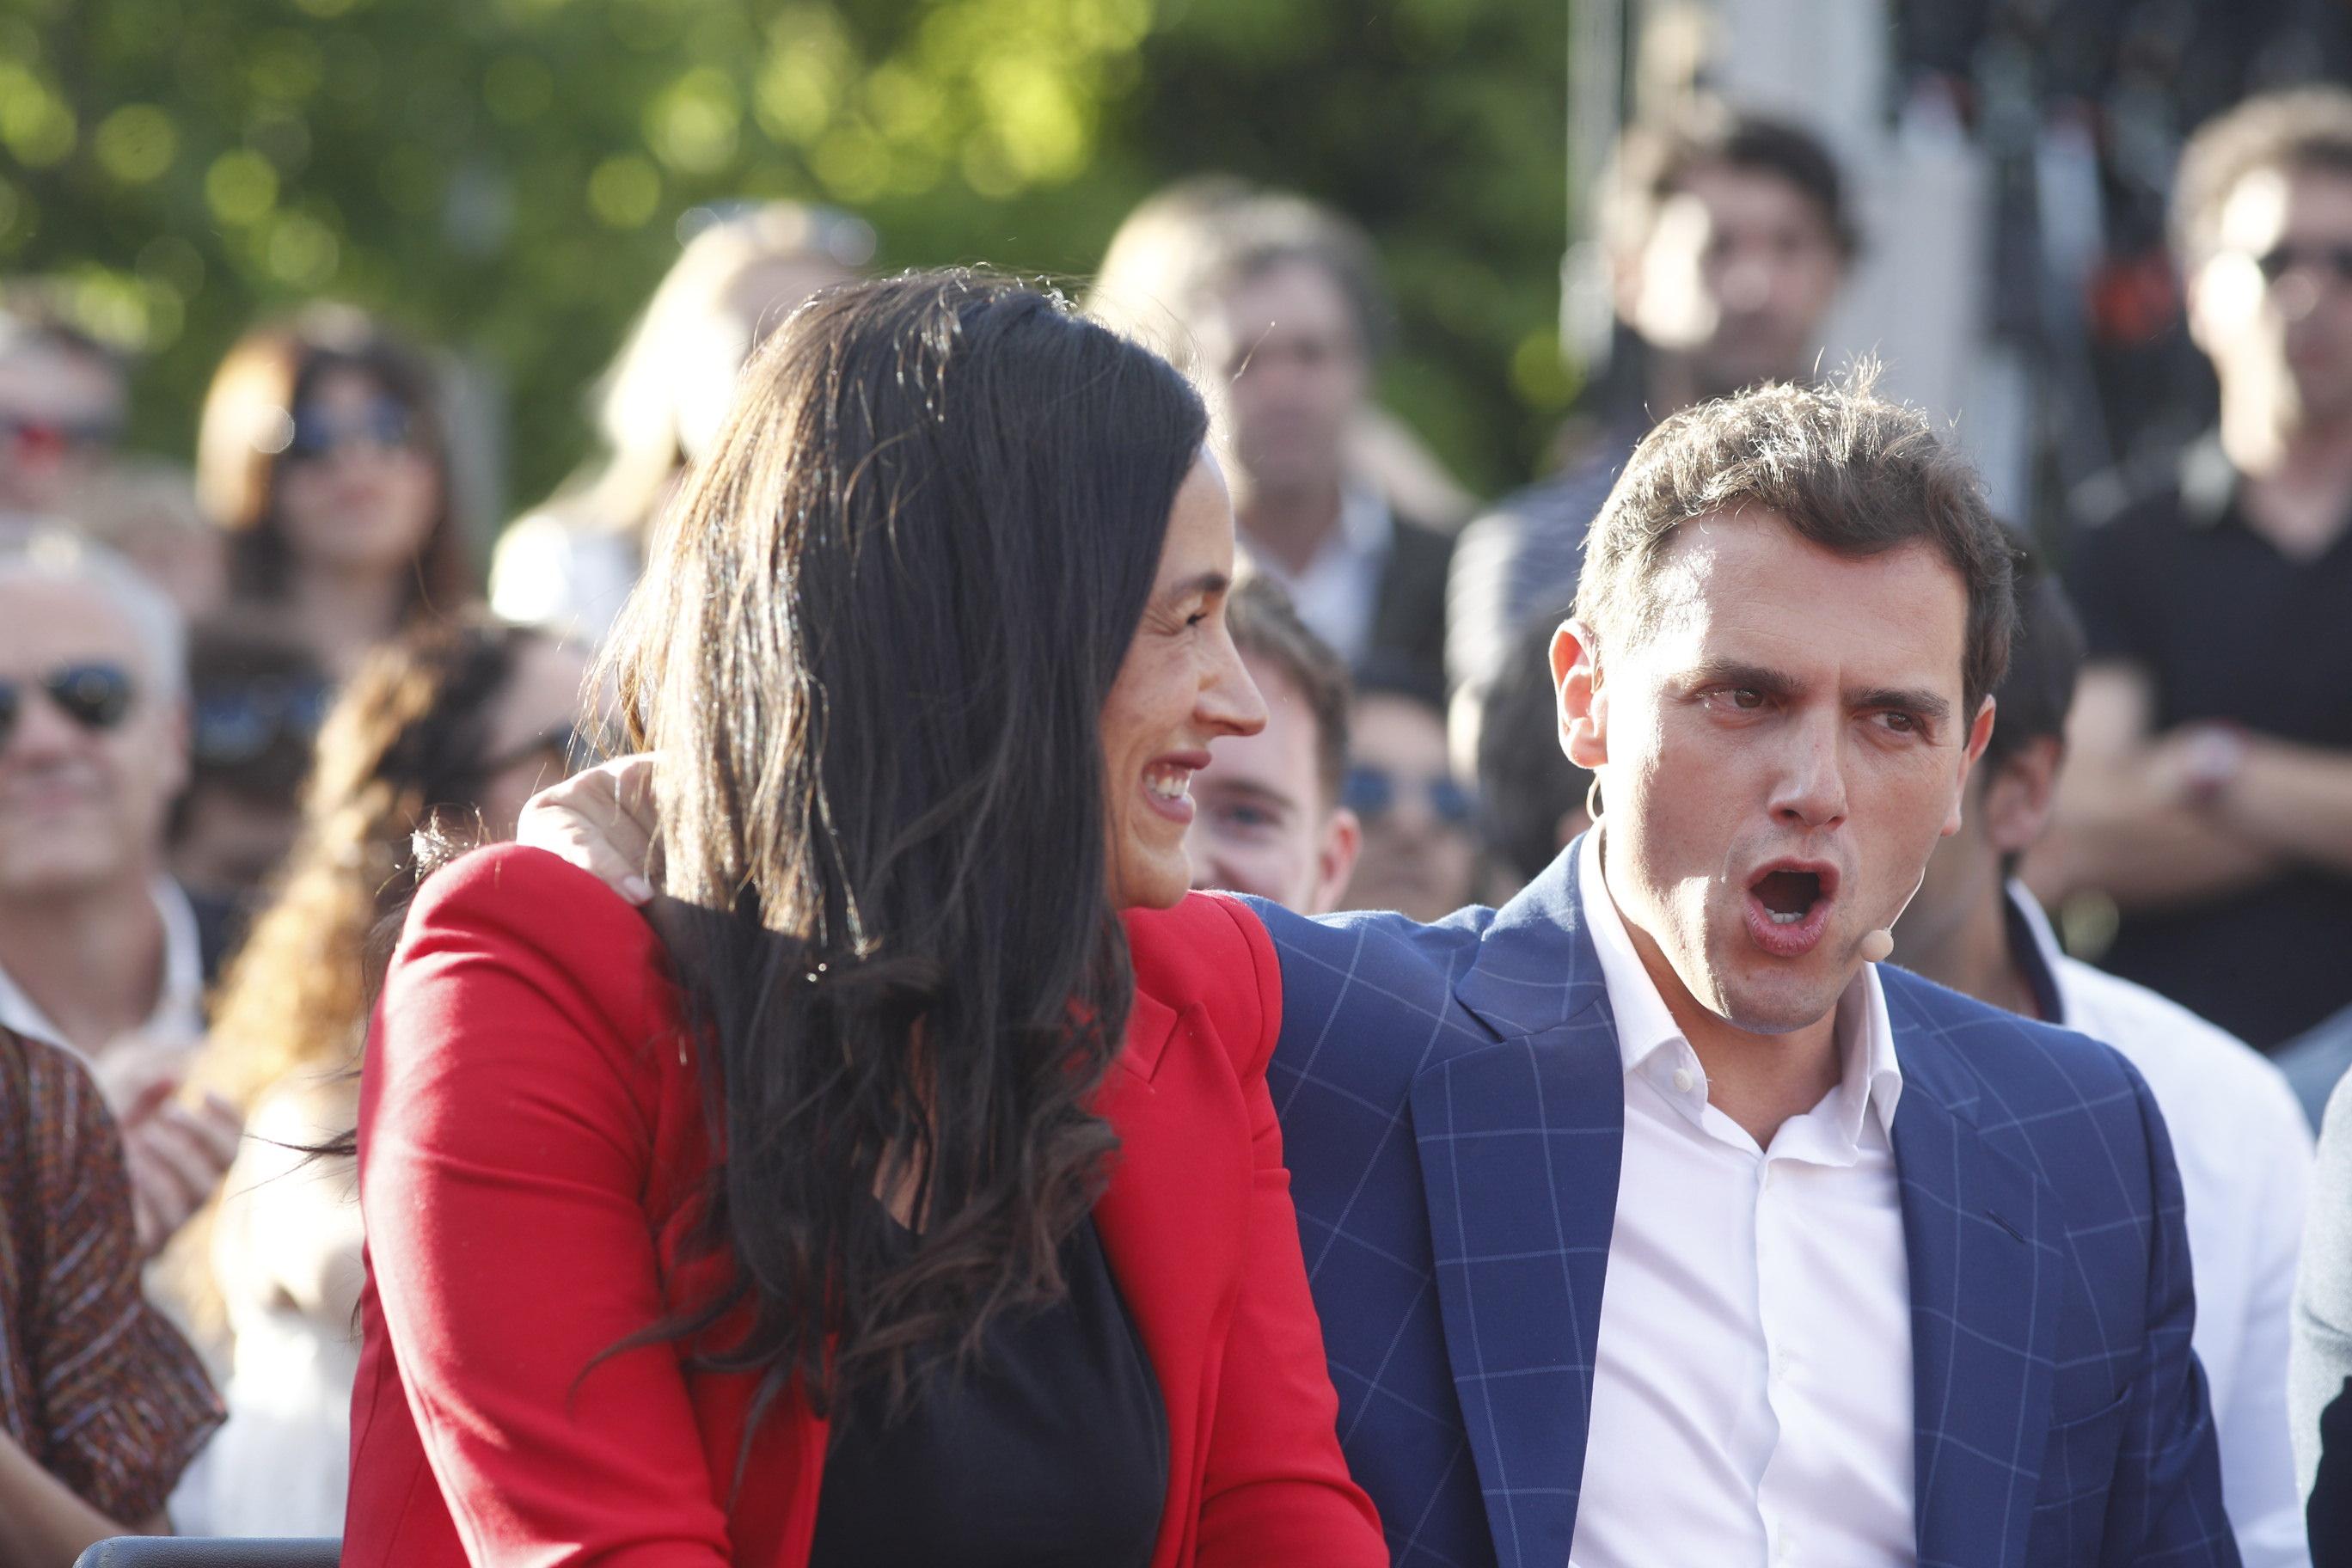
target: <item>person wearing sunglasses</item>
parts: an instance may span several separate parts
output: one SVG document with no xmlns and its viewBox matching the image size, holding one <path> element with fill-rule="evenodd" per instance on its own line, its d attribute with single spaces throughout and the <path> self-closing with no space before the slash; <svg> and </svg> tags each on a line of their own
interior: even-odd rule
<svg viewBox="0 0 2352 1568">
<path fill-rule="evenodd" d="M 360 1282 L 361 1230 L 348 1160 L 311 1160 L 307 1153 L 351 1128 L 357 1114 L 355 1076 L 371 986 L 386 952 L 371 939 L 414 891 L 418 830 L 472 840 L 506 838 L 530 794 L 562 778 L 569 764 L 585 668 L 583 654 L 543 633 L 503 624 L 478 611 L 416 627 L 373 654 L 320 724 L 298 838 L 273 900 L 260 914 L 219 988 L 211 1042 L 194 1074 L 247 1116 L 250 1135 L 209 1218 L 194 1305 L 199 1321 L 225 1323 L 230 1339 L 229 1420 L 199 1471 L 174 1500 L 174 1519 L 188 1532 L 236 1536 L 329 1536 L 341 1531 L 349 1458 L 349 1410 L 359 1351 L 351 1331 Z"/>
<path fill-rule="evenodd" d="M 122 1121 L 140 1245 L 152 1255 L 210 1194 L 236 1152 L 238 1118 L 223 1101 L 182 1098 L 186 1065 L 205 1026 L 201 1003 L 212 961 L 207 925 L 165 868 L 166 816 L 187 773 L 181 623 L 172 604 L 113 553 L 64 531 L 37 531 L 0 542 L 0 1026 L 73 1049 L 91 1064 Z"/>
<path fill-rule="evenodd" d="M 2252 99 L 2196 132 L 2182 156 L 2174 207 L 2192 338 L 2211 362 L 2221 390 L 2219 424 L 2159 472 L 2104 488 L 2120 504 L 2082 526 L 2071 548 L 2065 585 L 2084 623 L 2089 653 L 2069 731 L 2074 760 L 2061 782 L 2054 835 L 2028 872 L 2045 901 L 2082 892 L 2104 895 L 2121 916 L 2102 963 L 2268 1051 L 2352 1003 L 2352 90 L 2331 85 Z"/>
<path fill-rule="evenodd" d="M 225 359 L 206 396 L 198 440 L 197 488 L 207 514 L 230 535 L 231 613 L 282 627 L 308 646 L 333 680 L 346 679 L 369 650 L 425 613 L 448 613 L 478 596 L 430 374 L 417 353 L 358 312 L 341 307 L 316 307 L 289 321 L 258 328 L 238 342 Z"/>
<path fill-rule="evenodd" d="M 1444 710 L 1434 679 L 1419 667 L 1375 660 L 1360 671 L 1350 726 L 1350 758 L 1341 800 L 1361 824 L 1362 840 L 1345 908 L 1399 910 L 1418 921 L 1435 921 L 1473 900 L 1480 865 L 1475 794 L 1454 776 L 1449 766 Z"/>
<path fill-rule="evenodd" d="M 55 514 L 66 496 L 94 474 L 120 437 L 127 416 L 128 394 L 123 366 L 104 346 L 36 301 L 12 300 L 0 311 L 0 508 L 37 514 Z"/>
</svg>

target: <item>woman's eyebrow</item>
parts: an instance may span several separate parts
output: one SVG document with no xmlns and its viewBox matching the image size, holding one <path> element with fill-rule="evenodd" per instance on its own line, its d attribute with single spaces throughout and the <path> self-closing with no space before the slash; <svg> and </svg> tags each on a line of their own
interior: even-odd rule
<svg viewBox="0 0 2352 1568">
<path fill-rule="evenodd" d="M 1229 574 L 1210 570 L 1183 580 L 1164 590 L 1160 596 L 1163 602 L 1179 602 L 1197 596 L 1213 597 L 1224 593 L 1233 586 L 1233 579 Z"/>
</svg>

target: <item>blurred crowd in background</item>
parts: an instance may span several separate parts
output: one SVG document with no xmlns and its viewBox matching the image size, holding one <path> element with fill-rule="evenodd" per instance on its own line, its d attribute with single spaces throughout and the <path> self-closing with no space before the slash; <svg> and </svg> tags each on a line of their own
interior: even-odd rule
<svg viewBox="0 0 2352 1568">
<path fill-rule="evenodd" d="M 2188 1176 L 2204 1354 L 2248 1562 L 2304 1562 L 2284 1412 L 2286 1326 L 2312 1123 L 2352 1057 L 2352 91 L 2323 85 L 2352 67 L 2352 12 L 2319 4 L 1609 5 L 1571 3 L 1569 206 L 1559 351 L 1582 386 L 1515 487 L 1467 482 L 1384 388 L 1384 358 L 1442 330 L 1391 302 L 1381 222 L 1254 174 L 1189 173 L 1133 208 L 1086 276 L 1089 308 L 1171 355 L 1209 394 L 1251 575 L 1233 604 L 1234 634 L 1273 714 L 1264 733 L 1223 742 L 1196 782 L 1195 879 L 1316 911 L 1391 907 L 1424 920 L 1511 895 L 1586 824 L 1589 784 L 1558 747 L 1549 645 L 1574 595 L 1582 537 L 1637 441 L 1679 408 L 1763 381 L 1814 379 L 1874 352 L 1887 385 L 1948 419 L 2042 570 L 1971 810 L 1898 931 L 1897 962 L 2021 1012 L 2095 1015 L 2122 976 L 2189 1010 L 2131 1015 L 2196 1046 L 2151 1067 Z M 65 1221 L 30 1199 L 8 1204 L 0 1300 L 31 1299 L 11 1270 L 57 1262 L 52 1292 L 127 1259 L 197 1350 L 179 1393 L 126 1415 L 101 1379 L 43 1404 L 13 1394 L 106 1337 L 102 1321 L 0 1330 L 0 1437 L 117 1525 L 248 1535 L 339 1532 L 361 1237 L 346 1166 L 302 1153 L 351 1127 L 370 964 L 409 888 L 413 832 L 436 816 L 488 837 L 509 832 L 526 797 L 595 751 L 582 680 L 679 481 L 717 432 L 739 366 L 802 299 L 879 265 L 970 258 L 910 254 L 865 215 L 772 199 L 696 206 L 667 271 L 585 398 L 594 456 L 502 527 L 469 464 L 502 427 L 457 350 L 326 299 L 271 310 L 219 360 L 183 451 L 130 449 L 142 369 L 78 313 L 76 290 L 28 273 L 0 291 L 0 1023 L 87 1063 L 119 1130 L 133 1233 L 123 1257 L 61 1260 L 37 1233 Z"/>
</svg>

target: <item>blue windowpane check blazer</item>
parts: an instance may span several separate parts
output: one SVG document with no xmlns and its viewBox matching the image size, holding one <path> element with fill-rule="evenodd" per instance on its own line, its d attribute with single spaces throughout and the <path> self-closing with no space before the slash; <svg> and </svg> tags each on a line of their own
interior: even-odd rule
<svg viewBox="0 0 2352 1568">
<path fill-rule="evenodd" d="M 1340 1405 L 1340 1437 L 1355 1477 L 1376 1500 L 1397 1564 L 1564 1568 L 1573 1535 L 1622 1145 L 1623 1069 L 1596 951 L 1581 924 L 1573 846 L 1510 904 L 1421 926 L 1391 914 L 1307 919 L 1253 899 L 1281 959 L 1283 1027 L 1270 1070 L 1307 1260 Z M 2201 1375 L 2190 1351 L 2193 1302 L 2178 1175 L 2161 1118 L 2138 1075 L 2108 1047 L 1975 1003 L 1890 966 L 1880 970 L 1905 1085 L 1893 1128 L 1912 1300 L 1918 1562 L 1927 1568 L 2236 1563 Z"/>
</svg>

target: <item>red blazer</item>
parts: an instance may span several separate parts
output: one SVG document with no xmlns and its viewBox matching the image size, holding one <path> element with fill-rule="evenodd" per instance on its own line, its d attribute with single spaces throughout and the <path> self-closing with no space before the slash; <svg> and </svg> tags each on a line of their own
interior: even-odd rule
<svg viewBox="0 0 2352 1568">
<path fill-rule="evenodd" d="M 812 1539 L 828 1434 L 803 1406 L 786 1404 L 761 1424 L 742 1484 L 727 1501 L 753 1380 L 686 1372 L 669 1343 L 591 1361 L 675 1308 L 698 1282 L 677 1278 L 678 1244 L 709 1157 L 699 1083 L 662 949 L 642 916 L 587 874 L 544 852 L 506 845 L 473 853 L 429 880 L 411 911 L 365 1065 L 360 1121 L 360 1186 L 369 1253 L 343 1564 L 803 1564 Z M 1169 1420 L 1170 1481 L 1154 1568 L 1196 1563 L 1372 1564 L 1388 1561 L 1371 1503 L 1348 1477 L 1264 1070 L 1279 1029 L 1277 963 L 1264 927 L 1231 901 L 1202 894 L 1164 914 L 1148 914 L 1129 1037 L 1098 1102 L 1122 1141 L 1097 1228 L 1159 1381 Z"/>
</svg>

